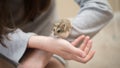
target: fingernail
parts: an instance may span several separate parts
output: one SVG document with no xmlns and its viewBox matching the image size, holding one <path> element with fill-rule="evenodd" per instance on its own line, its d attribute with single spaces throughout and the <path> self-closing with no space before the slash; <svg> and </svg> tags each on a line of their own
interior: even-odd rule
<svg viewBox="0 0 120 68">
<path fill-rule="evenodd" d="M 85 37 L 85 35 L 82 35 L 82 37 Z"/>
<path fill-rule="evenodd" d="M 89 39 L 91 37 L 87 36 L 86 38 Z"/>
</svg>

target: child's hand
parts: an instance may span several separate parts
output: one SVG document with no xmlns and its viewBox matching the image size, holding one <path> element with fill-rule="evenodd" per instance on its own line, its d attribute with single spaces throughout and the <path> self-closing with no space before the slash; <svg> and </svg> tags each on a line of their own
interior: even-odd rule
<svg viewBox="0 0 120 68">
<path fill-rule="evenodd" d="M 80 46 L 79 49 L 83 51 L 85 55 L 86 54 L 87 55 L 83 58 L 84 57 L 78 57 L 76 59 L 75 57 L 76 61 L 84 63 L 89 62 L 87 61 L 91 60 L 95 53 L 95 51 L 91 50 L 92 46 L 92 42 L 89 37 L 90 36 L 86 36 L 84 39 L 84 40 Z M 74 46 L 78 45 L 81 40 L 82 36 L 85 36 L 83 35 L 79 37 L 71 43 L 73 46 Z"/>
<path fill-rule="evenodd" d="M 91 58 L 92 60 L 93 55 L 94 57 L 95 51 L 93 51 L 91 50 L 92 46 L 92 42 L 89 37 L 90 36 L 86 36 L 86 37 L 83 35 L 74 40 L 71 44 L 67 41 L 62 39 L 57 40 L 61 45 L 57 46 L 59 47 L 58 49 L 59 50 L 55 50 L 56 53 L 54 54 L 57 54 L 64 58 L 69 60 L 73 60 L 84 63 L 88 62 Z M 81 43 L 82 40 L 84 40 L 80 46 L 79 48 L 73 47 L 74 46 L 78 45 L 80 41 Z M 57 48 L 57 47 L 53 47 L 56 48 Z M 62 46 L 60 47 L 59 46 Z"/>
</svg>

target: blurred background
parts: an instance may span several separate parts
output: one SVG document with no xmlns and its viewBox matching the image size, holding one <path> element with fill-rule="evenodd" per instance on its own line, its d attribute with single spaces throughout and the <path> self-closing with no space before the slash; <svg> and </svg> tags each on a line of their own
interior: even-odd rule
<svg viewBox="0 0 120 68">
<path fill-rule="evenodd" d="M 114 12 L 114 17 L 107 26 L 102 29 L 92 40 L 93 40 L 93 49 L 96 50 L 96 53 L 93 59 L 87 63 L 85 64 L 80 63 L 73 61 L 69 61 L 68 68 L 120 68 L 120 0 L 108 0 L 112 7 Z M 77 15 L 79 9 L 80 9 L 78 5 L 73 1 L 75 0 L 56 0 L 57 10 L 57 12 L 59 16 L 59 18 L 71 18 Z"/>
</svg>

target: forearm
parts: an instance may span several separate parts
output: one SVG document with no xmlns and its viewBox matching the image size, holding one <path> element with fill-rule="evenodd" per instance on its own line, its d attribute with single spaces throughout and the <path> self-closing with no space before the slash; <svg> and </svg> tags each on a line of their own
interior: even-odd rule
<svg viewBox="0 0 120 68">
<path fill-rule="evenodd" d="M 34 48 L 44 50 L 50 52 L 51 52 L 51 49 L 48 47 L 51 45 L 50 42 L 50 37 L 44 36 L 31 36 L 31 38 L 29 40 L 28 44 L 28 48 Z"/>
<path fill-rule="evenodd" d="M 48 37 L 42 36 L 31 36 L 29 39 L 28 44 L 28 48 L 34 48 L 38 50 L 40 50 L 41 58 L 41 66 L 45 67 L 48 63 L 53 55 L 53 53 L 51 53 L 46 44 L 48 39 Z"/>
<path fill-rule="evenodd" d="M 40 68 L 45 68 L 45 67 L 50 61 L 53 56 L 53 54 L 45 51 L 41 51 L 43 52 L 42 55 L 40 63 L 41 62 L 40 66 L 41 64 L 42 67 Z"/>
</svg>

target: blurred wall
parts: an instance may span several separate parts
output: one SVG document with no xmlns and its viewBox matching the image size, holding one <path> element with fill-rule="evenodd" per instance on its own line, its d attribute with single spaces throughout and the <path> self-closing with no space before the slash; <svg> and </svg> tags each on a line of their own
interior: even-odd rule
<svg viewBox="0 0 120 68">
<path fill-rule="evenodd" d="M 68 18 L 73 17 L 76 15 L 77 15 L 77 14 L 79 10 L 79 6 L 73 1 L 75 0 L 56 0 L 56 4 L 57 8 L 55 9 L 57 9 L 57 13 L 60 19 L 61 18 L 67 18 L 70 17 Z"/>
<path fill-rule="evenodd" d="M 114 12 L 118 12 L 119 11 L 120 13 L 120 0 L 109 0 L 110 3 L 114 11 Z"/>
<path fill-rule="evenodd" d="M 68 17 L 66 18 L 71 17 L 75 17 L 73 16 L 77 15 L 78 12 L 80 8 L 74 1 L 75 0 L 56 0 L 56 4 L 57 8 L 56 7 L 57 11 L 57 12 L 59 16 L 59 18 L 65 18 Z M 120 0 L 108 0 L 110 3 L 114 12 L 116 12 L 120 11 Z"/>
</svg>

